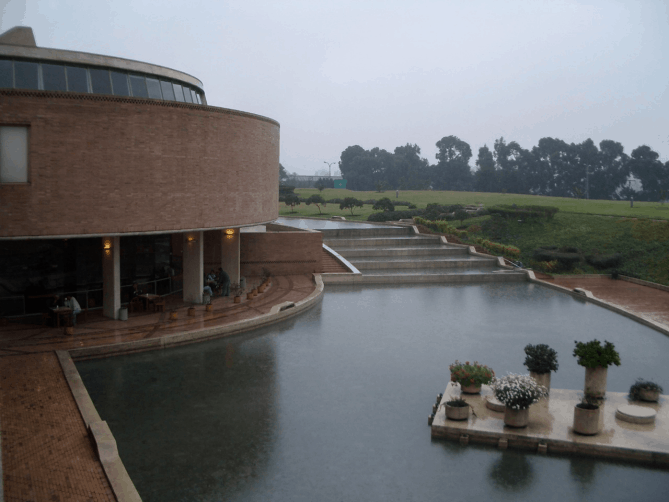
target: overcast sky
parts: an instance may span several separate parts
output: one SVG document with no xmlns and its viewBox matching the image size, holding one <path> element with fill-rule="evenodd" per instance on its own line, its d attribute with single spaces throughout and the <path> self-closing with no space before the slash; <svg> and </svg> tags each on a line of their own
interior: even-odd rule
<svg viewBox="0 0 669 502">
<path fill-rule="evenodd" d="M 357 144 L 368 150 L 376 146 L 390 151 L 407 143 L 417 143 L 430 163 L 435 163 L 436 141 L 452 134 L 471 144 L 475 156 L 483 143 L 491 147 L 499 136 L 529 149 L 546 135 L 570 142 L 610 139 L 623 143 L 626 153 L 645 143 L 669 161 L 669 0 L 538 1 L 483 0 L 435 1 L 259 1 L 83 0 L 0 0 L 2 11 L 1 32 L 17 25 L 32 26 L 38 46 L 105 54 L 167 66 L 193 75 L 202 80 L 209 104 L 268 116 L 281 123 L 281 163 L 290 171 L 308 175 L 326 167 L 323 161 L 336 162 L 345 148 Z"/>
</svg>

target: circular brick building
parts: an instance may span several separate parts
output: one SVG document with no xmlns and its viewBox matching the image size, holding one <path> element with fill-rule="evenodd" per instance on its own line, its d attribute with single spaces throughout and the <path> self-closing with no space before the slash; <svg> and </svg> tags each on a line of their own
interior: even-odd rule
<svg viewBox="0 0 669 502">
<path fill-rule="evenodd" d="M 29 301 L 53 293 L 74 293 L 82 305 L 104 306 L 105 315 L 116 318 L 126 290 L 134 282 L 143 282 L 157 294 L 182 289 L 185 301 L 201 302 L 204 268 L 225 268 L 234 282 L 239 280 L 239 227 L 263 224 L 278 217 L 279 123 L 266 117 L 207 105 L 202 83 L 190 75 L 164 67 L 119 58 L 36 47 L 31 28 L 14 28 L 0 36 L 0 263 L 0 316 L 17 314 L 19 298 L 23 297 L 24 314 L 40 308 L 40 301 Z"/>
</svg>

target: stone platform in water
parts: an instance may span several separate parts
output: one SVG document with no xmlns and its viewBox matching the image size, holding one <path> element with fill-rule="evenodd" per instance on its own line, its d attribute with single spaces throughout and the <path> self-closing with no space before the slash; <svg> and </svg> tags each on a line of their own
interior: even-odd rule
<svg viewBox="0 0 669 502">
<path fill-rule="evenodd" d="M 503 413 L 486 408 L 486 396 L 492 397 L 492 390 L 484 385 L 480 395 L 463 394 L 464 399 L 470 403 L 476 416 L 471 413 L 467 421 L 446 420 L 444 407 L 440 405 L 431 427 L 432 437 L 459 441 L 464 444 L 471 443 L 489 444 L 501 448 L 521 449 L 543 453 L 572 454 L 617 459 L 656 465 L 669 468 L 669 396 L 661 396 L 658 403 L 631 402 L 626 393 L 607 392 L 606 398 L 600 408 L 600 432 L 593 436 L 584 436 L 573 431 L 574 406 L 579 402 L 583 391 L 556 389 L 551 389 L 549 398 L 531 406 L 528 426 L 520 429 L 504 426 Z M 629 423 L 616 418 L 616 409 L 629 404 L 649 408 L 657 412 L 655 422 L 651 424 Z M 460 397 L 460 388 L 449 382 L 442 399 L 443 404 L 453 397 Z"/>
</svg>

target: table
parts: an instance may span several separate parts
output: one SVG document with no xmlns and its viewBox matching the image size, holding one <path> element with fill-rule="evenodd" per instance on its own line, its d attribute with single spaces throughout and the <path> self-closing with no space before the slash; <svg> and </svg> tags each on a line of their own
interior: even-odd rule
<svg viewBox="0 0 669 502">
<path fill-rule="evenodd" d="M 62 316 L 65 320 L 65 323 L 69 319 L 72 313 L 72 309 L 65 307 L 57 307 L 49 309 L 56 318 L 57 327 L 60 328 L 60 322 Z"/>
<path fill-rule="evenodd" d="M 154 306 L 154 311 L 155 309 L 155 301 L 160 297 L 159 295 L 151 294 L 142 294 L 137 296 L 143 300 L 145 305 L 145 308 L 148 312 L 149 305 L 153 304 Z"/>
</svg>

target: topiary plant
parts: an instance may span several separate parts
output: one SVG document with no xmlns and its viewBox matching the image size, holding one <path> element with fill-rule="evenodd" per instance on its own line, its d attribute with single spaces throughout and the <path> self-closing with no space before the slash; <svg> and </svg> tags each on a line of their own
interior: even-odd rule
<svg viewBox="0 0 669 502">
<path fill-rule="evenodd" d="M 526 356 L 524 364 L 528 369 L 529 371 L 541 374 L 549 373 L 558 370 L 557 353 L 556 351 L 545 344 L 532 345 L 528 344 L 524 349 Z"/>
<path fill-rule="evenodd" d="M 612 364 L 619 366 L 621 365 L 620 357 L 613 343 L 606 341 L 603 347 L 597 339 L 587 342 L 581 342 L 575 341 L 576 346 L 573 352 L 574 357 L 578 358 L 578 364 L 587 368 L 595 368 L 599 366 L 606 368 Z"/>
</svg>

